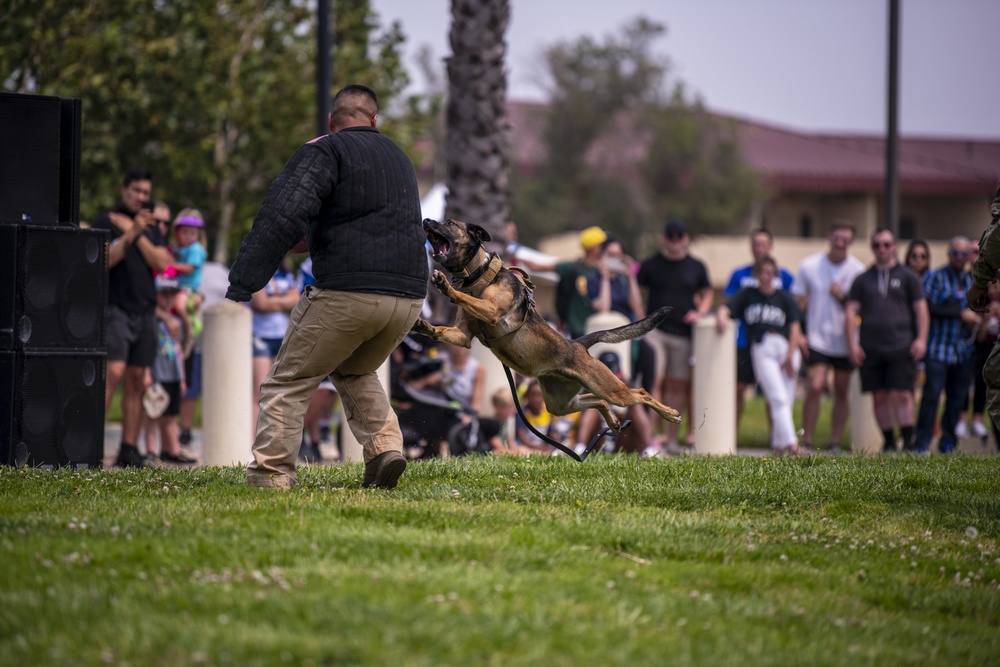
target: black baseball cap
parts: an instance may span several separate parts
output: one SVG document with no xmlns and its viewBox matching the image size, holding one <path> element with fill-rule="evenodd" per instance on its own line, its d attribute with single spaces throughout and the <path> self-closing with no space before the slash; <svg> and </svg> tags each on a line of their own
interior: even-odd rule
<svg viewBox="0 0 1000 667">
<path fill-rule="evenodd" d="M 677 218 L 671 218 L 667 221 L 663 235 L 669 236 L 674 235 L 682 235 L 680 236 L 688 235 L 688 230 L 684 222 Z"/>
</svg>

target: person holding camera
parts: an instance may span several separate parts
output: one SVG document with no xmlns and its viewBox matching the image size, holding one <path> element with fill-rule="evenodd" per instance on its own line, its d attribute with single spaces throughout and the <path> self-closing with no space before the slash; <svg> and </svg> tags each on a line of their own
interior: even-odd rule
<svg viewBox="0 0 1000 667">
<path fill-rule="evenodd" d="M 108 254 L 108 305 L 106 313 L 107 362 L 106 367 L 106 411 L 119 384 L 125 379 L 121 400 L 122 420 L 121 444 L 115 465 L 121 467 L 143 467 L 147 463 L 137 446 L 141 422 L 143 392 L 152 382 L 150 369 L 157 354 L 158 336 L 155 312 L 157 300 L 154 274 L 163 271 L 170 263 L 172 258 L 154 217 L 151 203 L 152 175 L 146 170 L 132 170 L 125 175 L 121 189 L 121 201 L 115 210 L 98 216 L 91 224 L 92 228 L 109 230 L 111 241 Z"/>
</svg>

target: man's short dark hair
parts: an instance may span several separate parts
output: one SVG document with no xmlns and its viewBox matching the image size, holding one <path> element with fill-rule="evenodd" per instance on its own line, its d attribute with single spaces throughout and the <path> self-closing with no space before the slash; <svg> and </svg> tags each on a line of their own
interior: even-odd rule
<svg viewBox="0 0 1000 667">
<path fill-rule="evenodd" d="M 889 233 L 892 237 L 895 242 L 895 235 L 891 229 L 887 227 L 879 227 L 872 233 L 871 237 L 871 241 L 874 242 L 875 238 L 881 234 L 885 233 Z"/>
<path fill-rule="evenodd" d="M 763 235 L 767 237 L 769 241 L 773 241 L 773 236 L 772 232 L 767 229 L 763 228 L 753 228 L 750 233 L 750 239 L 758 235 Z"/>
<path fill-rule="evenodd" d="M 366 86 L 358 84 L 349 84 L 340 90 L 334 97 L 331 107 L 332 113 L 335 118 L 370 118 L 378 114 L 378 104 L 377 95 L 374 90 Z"/>
<path fill-rule="evenodd" d="M 152 173 L 147 169 L 135 167 L 127 171 L 123 179 L 122 187 L 128 187 L 132 182 L 146 180 L 151 181 L 153 180 Z"/>
<path fill-rule="evenodd" d="M 778 268 L 776 260 L 772 256 L 765 255 L 754 262 L 753 273 L 754 275 L 758 275 L 764 266 L 771 266 L 777 274 Z"/>
</svg>

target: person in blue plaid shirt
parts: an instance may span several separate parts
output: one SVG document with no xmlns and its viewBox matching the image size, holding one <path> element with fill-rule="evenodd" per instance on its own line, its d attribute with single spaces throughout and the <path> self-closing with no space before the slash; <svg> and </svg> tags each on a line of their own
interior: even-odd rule
<svg viewBox="0 0 1000 667">
<path fill-rule="evenodd" d="M 955 428 L 959 413 L 968 400 L 968 380 L 971 374 L 972 332 L 979 323 L 981 317 L 968 307 L 966 296 L 972 285 L 972 276 L 966 269 L 969 258 L 969 238 L 957 236 L 950 240 L 948 252 L 948 263 L 926 274 L 923 283 L 931 318 L 925 362 L 925 380 L 917 423 L 915 448 L 918 453 L 925 453 L 929 450 L 941 391 L 945 391 L 945 409 L 941 419 L 941 434 L 937 449 L 943 454 L 953 451 L 956 443 Z"/>
</svg>

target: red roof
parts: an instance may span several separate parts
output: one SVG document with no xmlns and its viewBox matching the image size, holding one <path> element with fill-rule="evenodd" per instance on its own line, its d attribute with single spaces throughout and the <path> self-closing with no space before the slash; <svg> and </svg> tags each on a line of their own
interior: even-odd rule
<svg viewBox="0 0 1000 667">
<path fill-rule="evenodd" d="M 770 185 L 784 190 L 880 192 L 884 190 L 885 138 L 877 136 L 796 132 L 753 121 L 735 119 L 744 158 Z M 1000 179 L 1000 140 L 918 138 L 901 136 L 898 150 L 900 189 L 901 193 L 942 194 L 959 194 L 992 193 Z"/>
<path fill-rule="evenodd" d="M 879 136 L 801 132 L 723 114 L 713 114 L 734 124 L 744 159 L 771 187 L 782 190 L 841 192 L 880 192 L 884 190 L 885 140 Z M 1000 141 L 968 138 L 901 137 L 899 143 L 900 192 L 906 194 L 992 194 L 1000 181 Z M 508 101 L 509 138 L 514 160 L 521 168 L 532 170 L 545 159 L 546 149 L 543 136 L 546 104 Z M 599 138 L 587 153 L 588 162 L 621 167 L 644 157 L 641 135 L 628 131 L 618 121 L 613 143 Z"/>
</svg>

